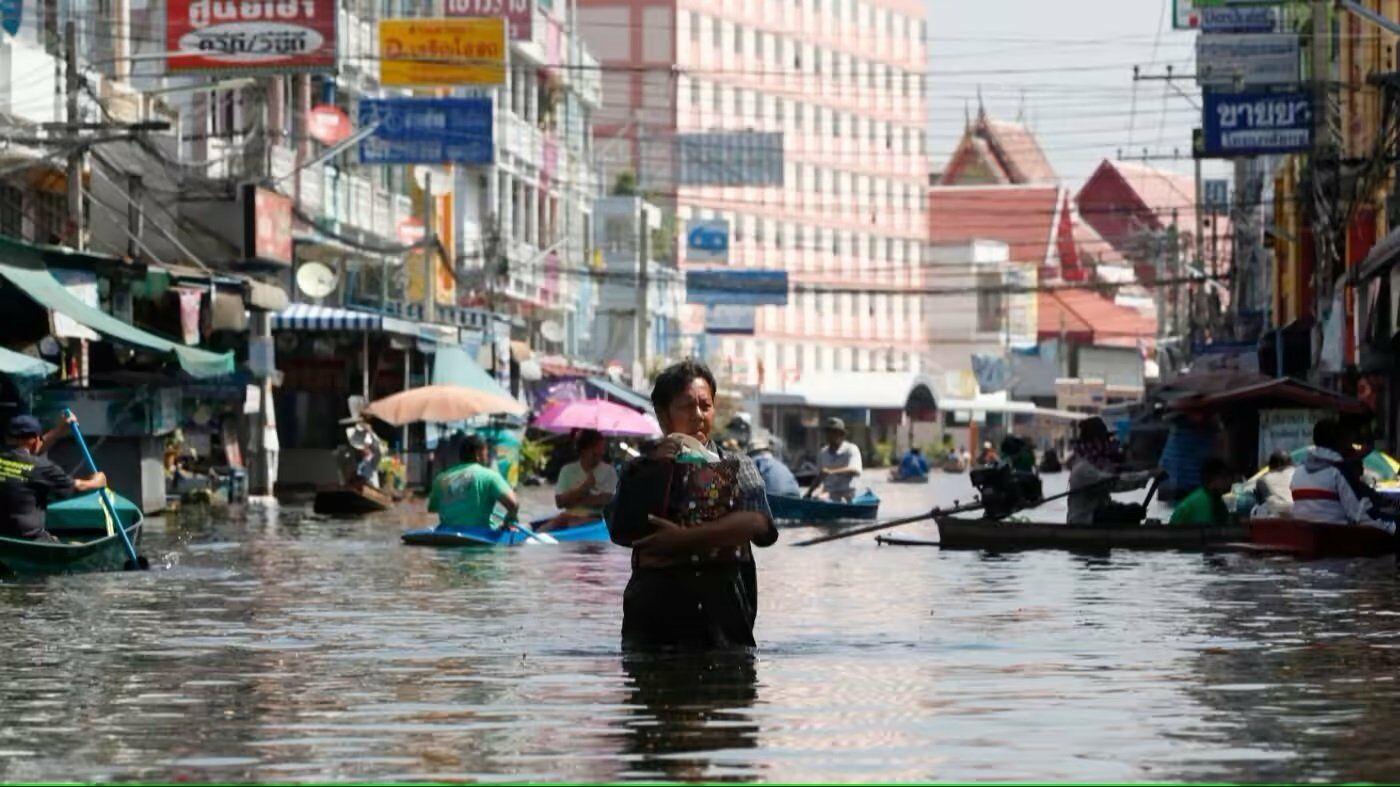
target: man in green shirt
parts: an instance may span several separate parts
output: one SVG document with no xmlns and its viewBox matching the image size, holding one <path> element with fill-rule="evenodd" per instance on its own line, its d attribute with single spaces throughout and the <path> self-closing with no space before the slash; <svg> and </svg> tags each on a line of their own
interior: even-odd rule
<svg viewBox="0 0 1400 787">
<path fill-rule="evenodd" d="M 1231 490 L 1233 476 L 1225 462 L 1218 458 L 1210 458 L 1203 463 L 1201 471 L 1202 484 L 1177 505 L 1170 520 L 1170 525 L 1205 526 L 1221 526 L 1230 524 L 1230 513 L 1222 497 Z"/>
<path fill-rule="evenodd" d="M 440 526 L 489 526 L 491 516 L 497 503 L 507 510 L 507 522 L 513 522 L 518 512 L 518 501 L 509 484 L 497 470 L 487 466 L 488 456 L 486 443 L 480 436 L 472 434 L 463 439 L 460 449 L 461 464 L 443 471 L 433 480 L 428 502 L 428 511 L 439 514 Z"/>
</svg>

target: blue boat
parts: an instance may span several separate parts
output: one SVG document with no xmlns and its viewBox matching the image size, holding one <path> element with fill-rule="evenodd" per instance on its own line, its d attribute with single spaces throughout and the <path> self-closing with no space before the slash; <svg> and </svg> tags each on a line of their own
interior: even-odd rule
<svg viewBox="0 0 1400 787">
<path fill-rule="evenodd" d="M 769 506 L 775 520 L 809 523 L 858 520 L 873 520 L 877 518 L 880 499 L 868 489 L 848 503 L 840 503 L 820 499 L 773 495 L 768 495 Z"/>
<path fill-rule="evenodd" d="M 446 547 L 477 546 L 512 546 L 519 545 L 535 540 L 519 530 L 503 528 L 495 529 L 488 526 L 453 526 L 441 525 L 435 528 L 426 528 L 407 531 L 401 537 L 404 543 L 411 545 Z M 558 542 L 609 542 L 610 538 L 605 521 L 599 520 L 543 533 Z M 549 520 L 545 519 L 531 523 L 532 529 Z"/>
</svg>

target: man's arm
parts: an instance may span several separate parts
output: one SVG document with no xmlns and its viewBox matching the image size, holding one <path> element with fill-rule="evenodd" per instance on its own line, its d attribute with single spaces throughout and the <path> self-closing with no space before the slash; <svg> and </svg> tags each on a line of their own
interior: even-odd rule
<svg viewBox="0 0 1400 787">
<path fill-rule="evenodd" d="M 72 481 L 71 485 L 74 490 L 78 492 L 86 492 L 101 489 L 107 487 L 107 480 L 104 473 L 99 472 L 85 479 L 76 479 Z"/>
<path fill-rule="evenodd" d="M 517 518 L 519 510 L 519 503 L 514 491 L 508 489 L 498 498 L 498 502 L 508 513 L 510 518 Z"/>
<path fill-rule="evenodd" d="M 705 551 L 709 549 L 739 546 L 764 539 L 771 527 L 771 521 L 760 512 L 748 511 L 735 511 L 716 519 L 705 522 L 693 527 L 683 528 L 667 520 L 652 516 L 648 519 L 659 529 L 653 534 L 634 541 L 633 546 L 639 549 L 646 549 L 665 554 Z"/>
</svg>

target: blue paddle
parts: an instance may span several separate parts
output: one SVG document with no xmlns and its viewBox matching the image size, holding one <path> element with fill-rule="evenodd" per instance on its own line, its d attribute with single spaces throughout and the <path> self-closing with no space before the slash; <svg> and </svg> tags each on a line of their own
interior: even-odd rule
<svg viewBox="0 0 1400 787">
<path fill-rule="evenodd" d="M 149 570 L 149 562 L 145 557 L 138 555 L 128 535 L 107 487 L 98 490 L 99 498 L 116 524 L 115 530 L 119 535 L 129 558 L 123 569 L 127 570 Z M 90 471 L 95 474 L 99 472 L 81 432 L 77 419 L 69 409 L 65 408 L 64 415 L 70 424 L 75 439 L 81 450 Z"/>
</svg>

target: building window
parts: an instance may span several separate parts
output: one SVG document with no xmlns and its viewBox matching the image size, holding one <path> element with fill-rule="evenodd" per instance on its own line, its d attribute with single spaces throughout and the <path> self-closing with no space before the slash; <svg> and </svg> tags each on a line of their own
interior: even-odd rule
<svg viewBox="0 0 1400 787">
<path fill-rule="evenodd" d="M 733 108 L 735 119 L 741 121 L 744 117 L 743 95 L 745 90 L 736 88 L 733 93 Z"/>
<path fill-rule="evenodd" d="M 823 52 L 819 47 L 814 47 L 812 61 L 815 75 L 820 76 L 822 72 Z"/>
<path fill-rule="evenodd" d="M 912 74 L 909 72 L 904 72 L 902 76 L 902 94 L 904 98 L 909 98 L 911 92 Z"/>
<path fill-rule="evenodd" d="M 722 98 L 724 88 L 717 84 L 712 84 L 712 108 L 715 114 L 719 115 L 723 113 Z"/>
<path fill-rule="evenodd" d="M 840 0 L 832 0 L 831 5 L 831 13 L 833 17 L 839 19 L 841 15 L 841 4 Z"/>
<path fill-rule="evenodd" d="M 812 178 L 814 186 L 814 193 L 821 195 L 823 188 L 824 173 L 813 166 L 812 169 Z"/>
<path fill-rule="evenodd" d="M 734 33 L 734 37 L 733 41 L 734 53 L 741 55 L 744 53 L 744 27 L 735 24 Z"/>
<path fill-rule="evenodd" d="M 690 39 L 693 44 L 699 44 L 701 39 L 701 18 L 698 12 L 692 11 L 689 13 L 690 25 Z"/>
<path fill-rule="evenodd" d="M 722 45 L 722 28 L 720 19 L 716 18 L 712 18 L 712 45 L 717 51 L 721 49 Z"/>
<path fill-rule="evenodd" d="M 1000 331 L 1003 323 L 1004 298 L 1000 289 L 1002 285 L 1000 274 L 983 273 L 978 275 L 977 297 L 978 325 L 979 332 L 988 333 Z"/>
<path fill-rule="evenodd" d="M 755 233 L 754 242 L 756 246 L 762 246 L 766 241 L 767 234 L 765 226 L 768 220 L 760 217 L 755 220 Z"/>
<path fill-rule="evenodd" d="M 781 129 L 785 122 L 785 100 L 781 98 L 775 98 L 773 106 L 774 121 L 777 127 Z"/>
<path fill-rule="evenodd" d="M 701 100 L 701 86 L 699 80 L 691 79 L 690 82 L 690 104 L 694 107 L 699 107 Z"/>
<path fill-rule="evenodd" d="M 766 33 L 762 31 L 756 31 L 754 35 L 754 54 L 755 58 L 760 60 L 764 57 L 765 41 Z"/>
<path fill-rule="evenodd" d="M 794 103 L 793 111 L 794 117 L 794 125 L 796 130 L 800 131 L 804 129 L 804 104 L 799 101 Z"/>
<path fill-rule="evenodd" d="M 841 116 L 839 112 L 832 111 L 831 116 L 831 120 L 832 136 L 835 138 L 840 138 L 841 134 Z"/>
<path fill-rule="evenodd" d="M 783 249 L 785 245 L 784 235 L 788 230 L 788 226 L 784 223 L 781 222 L 777 223 L 774 235 L 774 244 L 777 249 Z"/>
<path fill-rule="evenodd" d="M 842 193 L 842 182 L 843 174 L 839 171 L 833 173 L 833 195 L 839 197 Z"/>
</svg>

